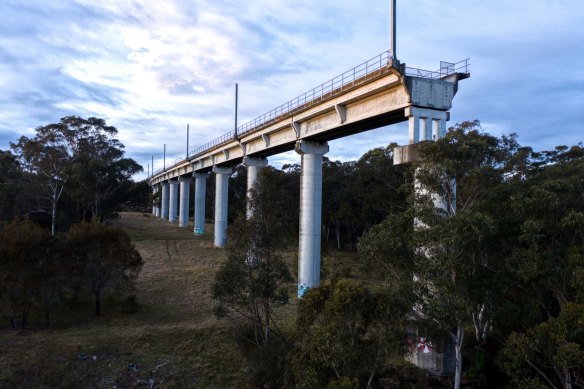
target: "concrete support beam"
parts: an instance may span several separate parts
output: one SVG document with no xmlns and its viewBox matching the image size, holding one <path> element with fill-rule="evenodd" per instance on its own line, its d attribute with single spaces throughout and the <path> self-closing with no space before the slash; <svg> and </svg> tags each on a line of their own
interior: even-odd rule
<svg viewBox="0 0 584 389">
<path fill-rule="evenodd" d="M 320 283 L 321 229 L 322 195 L 322 156 L 328 152 L 329 148 L 327 143 L 318 143 L 301 140 L 295 144 L 295 151 L 301 155 L 302 166 L 300 196 L 300 221 L 299 244 L 298 297 L 302 297 L 310 288 L 318 287 Z"/>
<path fill-rule="evenodd" d="M 259 172 L 263 167 L 267 166 L 268 162 L 267 158 L 255 158 L 247 156 L 243 158 L 243 164 L 247 169 L 247 203 L 246 214 L 248 219 L 251 216 L 252 212 L 250 201 L 250 192 L 253 187 L 256 180 Z"/>
<path fill-rule="evenodd" d="M 189 219 L 189 204 L 190 188 L 191 176 L 179 176 L 180 189 L 179 212 L 179 227 L 182 228 L 188 227 Z"/>
<path fill-rule="evenodd" d="M 166 181 L 161 183 L 162 190 L 161 203 L 161 210 L 160 217 L 163 219 L 168 219 L 169 211 L 169 183 Z"/>
<path fill-rule="evenodd" d="M 226 234 L 228 210 L 228 186 L 229 178 L 233 172 L 232 168 L 214 166 L 213 171 L 216 175 L 215 212 L 214 243 L 215 247 L 224 247 L 226 243 Z"/>
<path fill-rule="evenodd" d="M 204 230 L 205 224 L 205 208 L 206 186 L 206 181 L 209 175 L 206 173 L 193 173 L 193 177 L 195 178 L 195 184 L 194 207 L 194 235 L 202 235 L 206 232 Z"/>
<path fill-rule="evenodd" d="M 168 218 L 169 222 L 173 223 L 177 221 L 178 199 L 179 185 L 178 180 L 169 180 L 170 189 L 169 192 L 169 214 Z"/>
</svg>

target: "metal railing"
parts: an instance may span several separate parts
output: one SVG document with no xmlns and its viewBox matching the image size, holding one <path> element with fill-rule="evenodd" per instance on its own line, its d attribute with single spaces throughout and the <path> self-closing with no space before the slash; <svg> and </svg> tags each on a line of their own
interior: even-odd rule
<svg viewBox="0 0 584 389">
<path fill-rule="evenodd" d="M 343 92 L 349 87 L 353 87 L 357 81 L 368 75 L 379 71 L 384 68 L 388 68 L 391 60 L 390 51 L 386 51 L 333 78 L 303 94 L 269 111 L 249 122 L 238 127 L 238 135 L 243 135 L 252 132 L 258 127 L 262 126 L 276 118 L 280 117 L 287 114 L 293 114 L 299 110 L 308 108 L 320 102 Z"/>
<path fill-rule="evenodd" d="M 435 71 L 431 71 L 409 67 L 405 67 L 405 75 L 410 76 L 425 78 L 438 79 L 457 73 L 469 73 L 470 62 L 469 64 L 470 59 L 466 59 L 456 63 L 452 63 L 441 61 L 440 64 L 440 69 Z"/>
<path fill-rule="evenodd" d="M 188 153 L 188 158 L 193 157 L 203 153 L 207 150 L 227 142 L 235 138 L 235 131 L 231 131 L 224 134 L 220 137 L 215 139 L 208 143 L 198 147 L 192 150 Z"/>
<path fill-rule="evenodd" d="M 291 116 L 300 111 L 311 107 L 327 99 L 341 94 L 347 90 L 378 75 L 382 75 L 384 70 L 389 71 L 392 60 L 390 51 L 386 51 L 358 65 L 353 68 L 277 107 L 238 127 L 236 132 L 230 131 L 211 141 L 188 152 L 188 159 L 194 158 L 210 150 L 228 142 L 240 136 L 254 132 L 267 125 L 286 116 Z M 455 73 L 468 73 L 470 64 L 468 59 L 456 63 L 440 62 L 440 69 L 436 71 L 431 71 L 409 67 L 405 67 L 405 75 L 410 76 L 435 79 L 439 79 Z M 179 159 L 165 169 L 158 169 L 153 176 L 184 161 L 184 159 Z"/>
</svg>

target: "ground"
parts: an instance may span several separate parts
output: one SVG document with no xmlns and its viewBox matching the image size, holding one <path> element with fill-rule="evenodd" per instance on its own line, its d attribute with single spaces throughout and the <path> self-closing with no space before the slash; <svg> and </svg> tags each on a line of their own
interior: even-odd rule
<svg viewBox="0 0 584 389">
<path fill-rule="evenodd" d="M 90 300 L 73 310 L 65 306 L 58 309 L 48 330 L 40 318 L 32 318 L 32 327 L 24 331 L 10 329 L 7 325 L 0 327 L 0 388 L 59 387 L 89 388 L 172 387 L 231 388 L 251 387 L 250 375 L 236 330 L 238 323 L 230 320 L 217 320 L 212 313 L 214 303 L 210 292 L 215 273 L 224 258 L 224 250 L 213 247 L 212 225 L 207 225 L 207 235 L 194 237 L 191 227 L 183 229 L 148 214 L 134 213 L 123 213 L 117 223 L 129 233 L 135 246 L 142 256 L 144 265 L 136 284 L 136 295 L 139 306 L 135 313 L 124 313 L 119 300 L 104 298 L 102 317 L 94 317 L 92 313 L 93 306 Z M 323 255 L 323 274 L 350 278 L 364 273 L 352 250 L 337 251 L 325 249 Z M 290 285 L 291 299 L 289 304 L 278 308 L 276 313 L 280 326 L 288 330 L 292 328 L 297 308 L 295 282 Z M 292 274 L 296 280 L 297 264 L 297 249 L 292 245 L 285 255 Z M 9 323 L 0 308 L 0 324 Z M 62 320 L 66 316 L 74 319 Z"/>
</svg>

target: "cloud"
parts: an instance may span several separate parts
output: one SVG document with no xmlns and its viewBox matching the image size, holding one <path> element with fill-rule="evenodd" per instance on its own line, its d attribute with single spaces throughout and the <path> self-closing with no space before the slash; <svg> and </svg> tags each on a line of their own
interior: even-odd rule
<svg viewBox="0 0 584 389">
<path fill-rule="evenodd" d="M 368 3 L 300 0 L 171 0 L 162 2 L 151 0 L 79 0 L 60 2 L 6 0 L 0 3 L 0 148 L 6 148 L 11 136 L 31 133 L 34 127 L 57 121 L 65 115 L 98 116 L 117 127 L 128 154 L 146 166 L 155 155 L 155 165 L 162 165 L 162 145 L 166 143 L 169 158 L 184 154 L 187 122 L 191 127 L 191 148 L 209 141 L 234 128 L 234 83 L 239 83 L 239 124 L 247 122 L 389 48 L 389 4 L 385 0 L 373 0 Z M 584 11 L 584 2 L 574 0 L 551 3 L 547 1 L 511 2 L 500 0 L 486 3 L 451 0 L 447 8 L 440 2 L 425 0 L 415 3 L 398 1 L 398 57 L 410 66 L 433 70 L 438 67 L 440 60 L 457 61 L 471 56 L 471 79 L 462 81 L 451 112 L 451 125 L 464 120 L 481 119 L 486 129 L 496 134 L 518 132 L 520 142 L 539 148 L 550 148 L 559 143 L 573 144 L 582 140 L 584 77 L 580 69 L 584 68 L 584 29 L 579 20 Z M 331 142 L 330 158 L 355 159 L 370 148 L 407 140 L 407 130 L 402 124 L 357 135 L 349 139 Z M 286 153 L 270 160 L 294 161 L 298 156 Z"/>
</svg>

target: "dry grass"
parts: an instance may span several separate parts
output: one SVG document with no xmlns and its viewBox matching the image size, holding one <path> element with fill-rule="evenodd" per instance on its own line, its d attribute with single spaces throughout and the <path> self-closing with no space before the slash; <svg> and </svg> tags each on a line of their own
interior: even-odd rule
<svg viewBox="0 0 584 389">
<path fill-rule="evenodd" d="M 68 328 L 15 331 L 7 329 L 0 331 L 0 387 L 91 387 L 96 388 L 150 386 L 151 382 L 162 387 L 238 387 L 247 379 L 241 353 L 233 339 L 232 323 L 216 320 L 212 314 L 213 302 L 209 291 L 214 275 L 223 258 L 223 250 L 214 248 L 212 242 L 212 233 L 199 237 L 193 236 L 192 229 L 181 229 L 162 220 L 136 213 L 125 213 L 118 222 L 131 236 L 144 261 L 144 266 L 137 282 L 136 294 L 141 308 L 134 314 L 122 314 L 111 309 L 104 303 L 104 315 L 99 318 L 91 318 Z M 79 354 L 85 354 L 87 358 L 81 359 Z"/>
<path fill-rule="evenodd" d="M 244 355 L 236 340 L 235 322 L 219 321 L 211 314 L 214 304 L 210 291 L 214 276 L 224 257 L 224 251 L 213 247 L 213 226 L 208 224 L 206 236 L 193 236 L 192 227 L 181 229 L 163 220 L 139 213 L 124 213 L 117 223 L 129 233 L 145 264 L 138 280 L 136 293 L 140 306 L 136 314 L 124 314 L 104 303 L 102 317 L 94 318 L 89 315 L 74 325 L 57 325 L 50 329 L 36 329 L 24 331 L 0 329 L 0 387 L 73 387 L 77 388 L 146 387 L 170 387 L 237 388 L 249 386 L 249 376 Z M 340 272 L 347 276 L 358 271 L 353 260 L 354 253 L 328 252 L 323 260 L 327 272 Z M 292 298 L 290 304 L 277 308 L 276 314 L 283 328 L 291 328 L 296 312 L 296 299 Z M 297 247 L 291 247 L 285 257 L 295 278 L 297 269 Z M 291 295 L 295 296 L 295 285 L 290 285 Z M 87 358 L 80 358 L 80 354 L 85 354 Z"/>
</svg>

